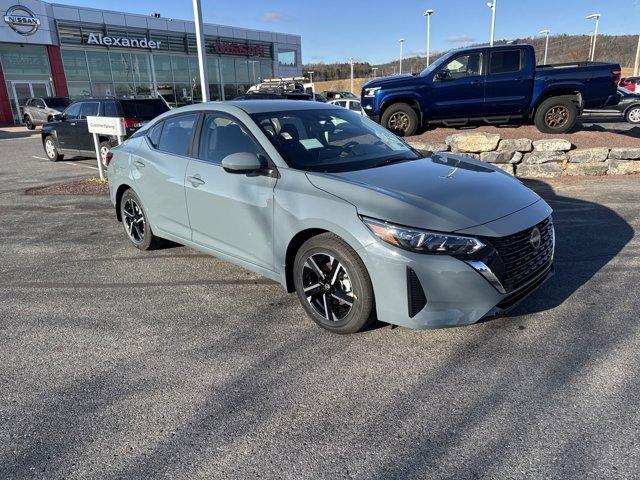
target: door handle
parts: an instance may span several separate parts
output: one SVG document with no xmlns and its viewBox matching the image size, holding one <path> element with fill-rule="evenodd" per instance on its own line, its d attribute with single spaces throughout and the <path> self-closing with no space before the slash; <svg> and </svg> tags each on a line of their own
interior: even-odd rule
<svg viewBox="0 0 640 480">
<path fill-rule="evenodd" d="M 191 176 L 187 177 L 187 181 L 189 181 L 192 185 L 192 186 L 196 188 L 206 183 L 204 180 L 197 175 L 193 176 Z"/>
<path fill-rule="evenodd" d="M 145 166 L 145 165 L 142 161 L 136 160 L 135 162 L 134 160 L 134 165 L 140 168 L 146 167 Z"/>
<path fill-rule="evenodd" d="M 71 126 L 75 126 L 77 124 L 75 122 L 71 122 L 70 124 Z"/>
</svg>

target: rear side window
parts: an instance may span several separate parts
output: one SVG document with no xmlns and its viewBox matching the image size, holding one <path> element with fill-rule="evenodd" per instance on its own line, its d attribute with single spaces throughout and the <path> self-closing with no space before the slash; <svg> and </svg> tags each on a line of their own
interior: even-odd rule
<svg viewBox="0 0 640 480">
<path fill-rule="evenodd" d="M 80 118 L 82 119 L 88 116 L 97 116 L 99 111 L 99 102 L 83 102 L 80 111 Z"/>
<path fill-rule="evenodd" d="M 149 141 L 154 148 L 158 148 L 161 133 L 164 122 L 160 122 L 154 126 L 147 131 L 147 136 Z"/>
<path fill-rule="evenodd" d="M 169 108 L 163 100 L 159 99 L 136 99 L 132 100 L 124 100 L 120 101 L 123 112 L 124 118 L 134 118 L 150 120 L 163 113 L 169 110 Z"/>
<path fill-rule="evenodd" d="M 521 50 L 511 50 L 508 51 L 491 52 L 490 69 L 490 74 L 497 74 L 517 72 L 521 69 Z"/>
<path fill-rule="evenodd" d="M 190 141 L 196 118 L 196 114 L 187 114 L 169 118 L 164 121 L 164 126 L 160 135 L 157 148 L 162 151 L 169 153 L 186 156 L 188 154 Z"/>
<path fill-rule="evenodd" d="M 117 106 L 116 102 L 110 101 L 112 102 L 106 102 L 103 104 L 104 114 L 105 117 L 119 117 Z"/>
<path fill-rule="evenodd" d="M 350 103 L 349 101 L 349 109 L 355 111 L 360 112 L 361 106 L 360 108 L 360 103 L 355 101 L 351 101 Z"/>
</svg>

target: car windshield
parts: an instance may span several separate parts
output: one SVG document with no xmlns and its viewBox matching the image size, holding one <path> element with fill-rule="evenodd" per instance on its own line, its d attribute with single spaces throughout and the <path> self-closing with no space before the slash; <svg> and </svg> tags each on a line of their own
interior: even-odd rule
<svg viewBox="0 0 640 480">
<path fill-rule="evenodd" d="M 63 97 L 51 97 L 45 99 L 47 106 L 51 108 L 63 110 L 72 103 L 70 99 Z"/>
<path fill-rule="evenodd" d="M 169 108 L 163 100 L 159 99 L 135 99 L 133 100 L 121 100 L 121 103 L 124 117 L 130 118 L 130 117 L 149 120 L 169 110 Z"/>
<path fill-rule="evenodd" d="M 392 133 L 366 118 L 350 110 L 331 108 L 272 112 L 251 114 L 252 118 L 259 126 L 290 167 L 308 171 L 345 171 L 365 169 L 397 161 L 413 160 L 421 157 L 404 142 Z"/>
</svg>

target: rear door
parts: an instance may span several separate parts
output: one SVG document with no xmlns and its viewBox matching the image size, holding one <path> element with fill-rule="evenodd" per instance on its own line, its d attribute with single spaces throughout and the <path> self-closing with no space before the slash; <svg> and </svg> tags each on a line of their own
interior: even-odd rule
<svg viewBox="0 0 640 480">
<path fill-rule="evenodd" d="M 189 240 L 191 236 L 186 206 L 184 182 L 186 169 L 189 163 L 190 146 L 198 113 L 186 113 L 169 117 L 151 128 L 145 137 L 145 143 L 131 156 L 132 174 L 136 182 L 136 188 L 149 216 L 153 227 L 161 238 L 163 231 L 178 238 Z"/>
<path fill-rule="evenodd" d="M 519 114 L 525 111 L 529 103 L 530 96 L 532 91 L 535 71 L 532 67 L 534 60 L 526 58 L 527 52 L 520 48 L 491 51 L 488 55 L 488 59 L 486 67 L 485 96 L 485 115 L 504 114 Z"/>
<path fill-rule="evenodd" d="M 231 154 L 245 152 L 266 157 L 262 149 L 240 121 L 222 112 L 214 112 L 204 115 L 200 134 L 198 158 L 191 161 L 187 170 L 185 188 L 193 241 L 221 252 L 267 269 L 273 270 L 273 192 L 276 181 L 275 177 L 258 174 L 236 174 L 226 172 L 221 165 L 222 159 Z"/>
<path fill-rule="evenodd" d="M 429 106 L 429 116 L 434 119 L 455 118 L 466 118 L 484 115 L 484 76 L 482 72 L 483 52 L 467 52 L 454 57 L 441 68 L 434 73 L 432 99 Z"/>
</svg>

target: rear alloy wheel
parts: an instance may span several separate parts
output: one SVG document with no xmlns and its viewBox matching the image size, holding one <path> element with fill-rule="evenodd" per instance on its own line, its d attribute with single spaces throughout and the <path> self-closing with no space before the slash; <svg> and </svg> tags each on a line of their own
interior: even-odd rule
<svg viewBox="0 0 640 480">
<path fill-rule="evenodd" d="M 577 118 L 578 111 L 574 102 L 568 98 L 559 97 L 548 99 L 541 103 L 536 111 L 534 121 L 538 130 L 544 133 L 566 133 L 574 126 Z"/>
<path fill-rule="evenodd" d="M 104 170 L 108 170 L 108 165 L 106 162 L 106 156 L 109 152 L 111 147 L 109 143 L 110 142 L 104 141 L 100 143 L 99 147 L 100 159 Z"/>
<path fill-rule="evenodd" d="M 34 130 L 35 128 L 35 126 L 30 117 L 31 116 L 25 116 L 24 120 L 26 128 L 29 130 Z"/>
<path fill-rule="evenodd" d="M 628 110 L 626 114 L 626 118 L 627 122 L 631 123 L 636 124 L 640 123 L 640 106 L 634 106 Z"/>
<path fill-rule="evenodd" d="M 381 120 L 381 124 L 390 131 L 399 136 L 410 136 L 415 134 L 418 128 L 418 117 L 415 111 L 408 105 L 404 103 L 396 103 L 387 108 L 382 115 Z"/>
<path fill-rule="evenodd" d="M 148 223 L 146 215 L 140 200 L 132 189 L 125 191 L 120 201 L 120 213 L 124 229 L 130 241 L 140 250 L 147 250 L 152 248 L 157 241 Z"/>
<path fill-rule="evenodd" d="M 54 138 L 50 135 L 45 138 L 44 142 L 44 146 L 45 152 L 49 160 L 54 162 L 62 159 L 64 157 L 58 151 Z"/>
<path fill-rule="evenodd" d="M 314 321 L 324 328 L 336 333 L 353 333 L 360 330 L 372 320 L 374 303 L 372 285 L 365 267 L 357 253 L 345 242 L 337 236 L 327 233 L 312 238 L 303 244 L 296 256 L 294 266 L 294 282 L 300 302 Z"/>
</svg>

